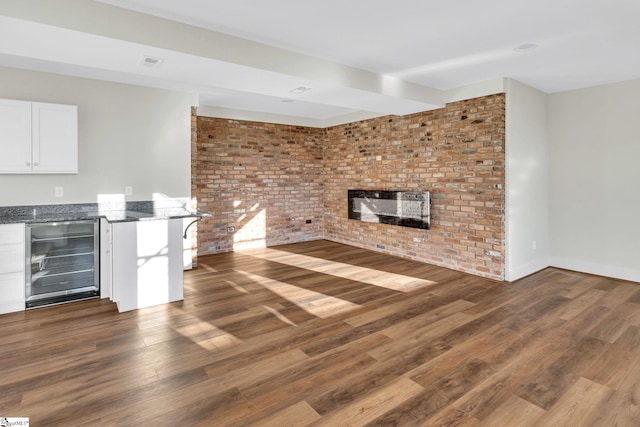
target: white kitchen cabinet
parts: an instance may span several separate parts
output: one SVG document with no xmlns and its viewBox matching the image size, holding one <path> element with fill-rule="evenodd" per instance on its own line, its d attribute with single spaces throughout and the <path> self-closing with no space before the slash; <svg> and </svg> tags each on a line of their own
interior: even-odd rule
<svg viewBox="0 0 640 427">
<path fill-rule="evenodd" d="M 112 233 L 112 225 L 105 219 L 103 217 L 100 221 L 100 298 L 111 298 L 112 292 L 112 241 L 111 237 Z"/>
<path fill-rule="evenodd" d="M 191 270 L 193 267 L 192 250 L 191 227 L 195 225 L 191 224 L 194 222 L 196 218 L 190 217 L 183 219 L 183 242 L 183 270 Z M 186 238 L 184 237 L 186 231 Z"/>
<path fill-rule="evenodd" d="M 0 154 L 0 173 L 30 173 L 32 169 L 31 164 L 31 102 L 0 99 Z"/>
<path fill-rule="evenodd" d="M 78 165 L 77 106 L 41 103 L 32 103 L 32 173 L 78 173 Z"/>
<path fill-rule="evenodd" d="M 0 99 L 0 150 L 3 154 L 0 159 L 0 173 L 44 173 L 49 174 L 78 172 L 78 131 L 77 106 Z"/>
<path fill-rule="evenodd" d="M 6 313 L 16 311 L 21 311 L 25 309 L 25 252 L 24 239 L 25 233 L 24 224 L 5 224 L 0 226 L 0 313 Z"/>
<path fill-rule="evenodd" d="M 169 220 L 159 220 L 124 222 L 113 223 L 111 229 L 112 290 L 111 298 L 117 305 L 120 312 L 176 301 L 183 300 L 183 219 L 171 219 Z"/>
</svg>

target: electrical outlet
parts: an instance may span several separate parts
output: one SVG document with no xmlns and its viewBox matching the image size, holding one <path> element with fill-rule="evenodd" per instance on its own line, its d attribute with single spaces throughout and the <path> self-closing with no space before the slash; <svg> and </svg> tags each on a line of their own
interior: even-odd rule
<svg viewBox="0 0 640 427">
<path fill-rule="evenodd" d="M 534 252 L 537 248 L 537 244 L 536 240 L 533 240 L 532 243 L 532 250 L 534 250 Z"/>
<path fill-rule="evenodd" d="M 233 226 L 228 226 L 227 232 L 228 231 L 230 233 L 235 232 L 235 227 Z"/>
<path fill-rule="evenodd" d="M 130 196 L 133 195 L 133 187 L 131 186 L 125 186 L 125 190 L 124 188 L 125 194 L 126 196 Z"/>
<path fill-rule="evenodd" d="M 55 187 L 55 197 L 63 197 L 64 195 L 64 188 L 62 187 Z"/>
</svg>

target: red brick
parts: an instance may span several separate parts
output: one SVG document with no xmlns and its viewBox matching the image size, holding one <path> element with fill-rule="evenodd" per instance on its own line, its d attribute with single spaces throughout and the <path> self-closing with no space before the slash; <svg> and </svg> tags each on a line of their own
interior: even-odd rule
<svg viewBox="0 0 640 427">
<path fill-rule="evenodd" d="M 198 254 L 234 250 L 234 235 L 249 223 L 253 216 L 265 209 L 265 241 L 268 246 L 322 238 L 380 251 L 376 245 L 385 245 L 383 252 L 420 261 L 448 267 L 495 279 L 503 279 L 504 253 L 505 98 L 503 93 L 449 104 L 445 108 L 401 117 L 389 116 L 322 129 L 202 117 L 192 120 L 192 194 L 197 196 L 199 208 L 215 214 L 198 226 Z M 347 218 L 347 189 L 368 189 L 430 191 L 432 198 L 432 229 L 424 230 L 355 221 Z M 227 232 L 228 224 L 234 224 L 236 232 Z M 424 239 L 424 243 L 415 243 L 413 238 Z M 258 204 L 253 212 L 248 209 Z"/>
</svg>

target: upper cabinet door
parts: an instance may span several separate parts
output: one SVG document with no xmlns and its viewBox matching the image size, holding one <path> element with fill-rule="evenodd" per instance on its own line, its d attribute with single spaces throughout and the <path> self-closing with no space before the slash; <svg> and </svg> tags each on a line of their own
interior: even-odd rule
<svg viewBox="0 0 640 427">
<path fill-rule="evenodd" d="M 32 103 L 32 142 L 33 156 L 32 169 L 33 173 L 78 173 L 78 133 L 77 106 L 42 103 Z"/>
<path fill-rule="evenodd" d="M 31 142 L 31 102 L 4 99 L 0 99 L 0 172 L 9 173 L 28 173 L 32 171 Z"/>
</svg>

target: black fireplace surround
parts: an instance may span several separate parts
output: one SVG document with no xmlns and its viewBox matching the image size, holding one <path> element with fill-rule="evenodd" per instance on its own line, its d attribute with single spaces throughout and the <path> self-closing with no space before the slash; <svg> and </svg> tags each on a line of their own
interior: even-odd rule
<svg viewBox="0 0 640 427">
<path fill-rule="evenodd" d="M 368 222 L 387 224 L 406 227 L 424 229 L 430 229 L 430 199 L 429 192 L 401 191 L 373 190 L 348 190 L 348 218 Z"/>
</svg>

